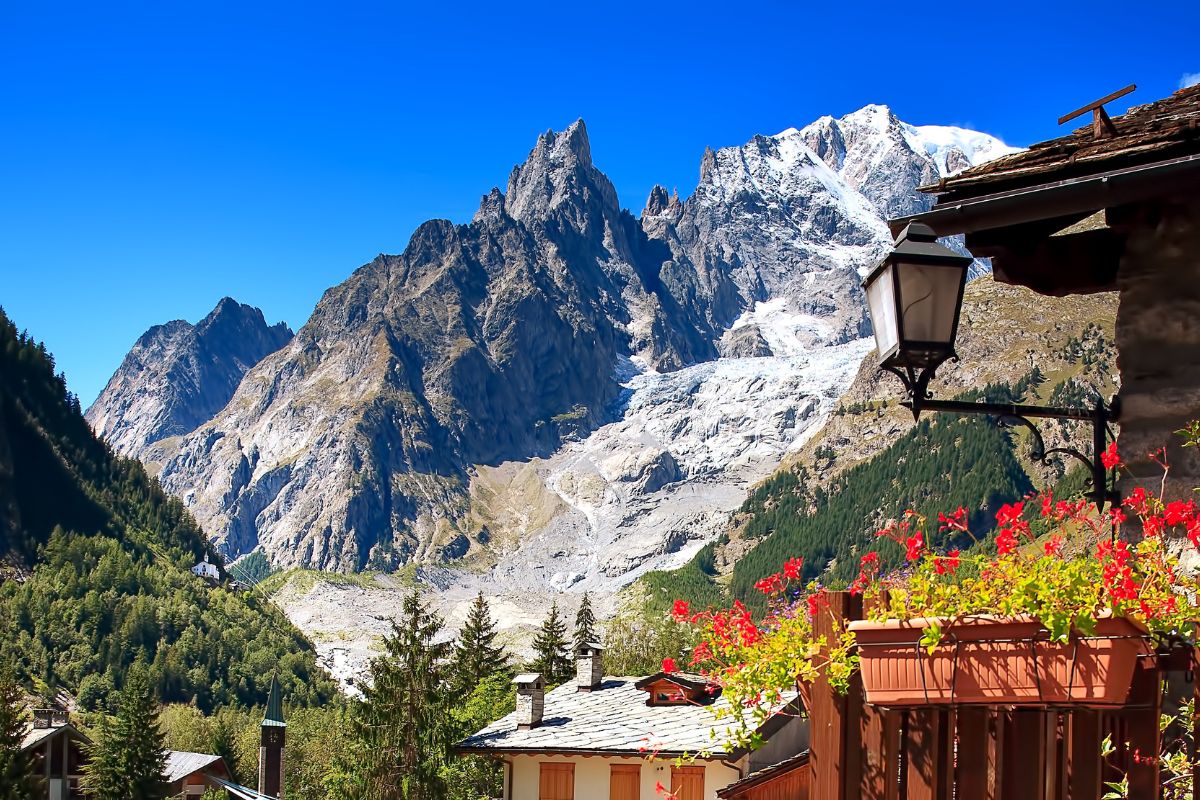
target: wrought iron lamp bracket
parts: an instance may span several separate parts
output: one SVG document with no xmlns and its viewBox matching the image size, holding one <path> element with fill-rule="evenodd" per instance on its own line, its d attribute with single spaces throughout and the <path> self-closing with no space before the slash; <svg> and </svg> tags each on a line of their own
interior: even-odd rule
<svg viewBox="0 0 1200 800">
<path fill-rule="evenodd" d="M 885 365 L 880 368 L 897 376 L 904 385 L 908 400 L 901 404 L 913 411 L 915 421 L 923 410 L 929 410 L 960 414 L 983 414 L 996 417 L 1001 425 L 1008 427 L 1023 426 L 1029 430 L 1033 439 L 1031 457 L 1037 463 L 1048 464 L 1052 455 L 1071 456 L 1087 468 L 1091 478 L 1091 491 L 1087 493 L 1101 511 L 1106 504 L 1116 505 L 1121 498 L 1109 483 L 1115 483 L 1115 470 L 1109 471 L 1103 465 L 1101 456 L 1110 439 L 1116 439 L 1109 424 L 1119 420 L 1119 397 L 1114 397 L 1108 405 L 1098 398 L 1092 409 L 1061 408 L 981 402 L 935 400 L 928 387 L 939 366 L 947 360 L 959 360 L 953 352 L 947 358 L 918 370 L 910 366 Z M 1031 418 L 1063 419 L 1091 423 L 1093 434 L 1093 450 L 1091 458 L 1076 448 L 1066 447 L 1046 448 L 1043 435 Z"/>
</svg>

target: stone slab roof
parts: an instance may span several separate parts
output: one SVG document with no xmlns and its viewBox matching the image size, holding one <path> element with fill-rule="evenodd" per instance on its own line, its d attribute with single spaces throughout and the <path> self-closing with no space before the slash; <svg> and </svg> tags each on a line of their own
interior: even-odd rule
<svg viewBox="0 0 1200 800">
<path fill-rule="evenodd" d="M 173 783 L 197 772 L 210 767 L 221 760 L 221 756 L 208 754 L 172 750 L 167 752 L 167 759 L 165 772 L 168 783 Z"/>
<path fill-rule="evenodd" d="M 948 177 L 920 190 L 941 194 L 940 203 L 1100 173 L 1111 170 L 1200 154 L 1200 85 L 1178 91 L 1166 98 L 1129 109 L 1127 113 L 1112 119 L 1116 134 L 1096 138 L 1090 122 L 1066 136 L 1032 145 L 1028 149 L 993 160 Z"/>
<path fill-rule="evenodd" d="M 714 708 L 729 704 L 721 697 L 709 705 L 647 705 L 647 693 L 635 687 L 640 679 L 636 677 L 608 677 L 597 690 L 579 693 L 573 681 L 546 693 L 543 720 L 539 726 L 526 730 L 518 730 L 516 712 L 509 714 L 459 743 L 457 749 L 463 752 L 587 753 L 641 756 L 649 749 L 667 757 L 707 750 L 715 757 L 731 756 L 724 743 L 728 721 L 714 718 Z M 786 697 L 785 702 L 791 702 L 795 697 Z"/>
<path fill-rule="evenodd" d="M 21 746 L 21 751 L 25 751 L 44 743 L 48 739 L 60 734 L 64 734 L 82 741 L 90 741 L 72 725 L 68 724 L 51 727 L 37 728 L 27 724 Z"/>
</svg>

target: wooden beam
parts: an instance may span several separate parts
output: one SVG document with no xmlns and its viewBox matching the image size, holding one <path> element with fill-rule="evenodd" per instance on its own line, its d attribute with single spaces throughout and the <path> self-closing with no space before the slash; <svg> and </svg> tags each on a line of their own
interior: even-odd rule
<svg viewBox="0 0 1200 800">
<path fill-rule="evenodd" d="M 1125 243 L 1124 235 L 1111 229 L 1103 228 L 1060 236 L 1047 236 L 1039 240 L 1026 240 L 1015 236 L 1002 246 L 997 238 L 983 244 L 969 233 L 966 246 L 976 254 L 992 257 L 993 275 L 998 282 L 1024 286 L 1045 295 L 1058 296 L 1113 291 Z"/>
<path fill-rule="evenodd" d="M 1102 98 L 1059 118 L 1057 123 L 1061 125 L 1086 113 L 1100 108 L 1104 105 L 1131 93 L 1137 89 L 1136 84 L 1131 84 L 1121 89 L 1116 91 Z"/>
</svg>

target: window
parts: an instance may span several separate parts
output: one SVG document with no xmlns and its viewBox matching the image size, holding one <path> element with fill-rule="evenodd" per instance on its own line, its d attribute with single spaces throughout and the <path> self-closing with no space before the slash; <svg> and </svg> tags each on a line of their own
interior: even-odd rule
<svg viewBox="0 0 1200 800">
<path fill-rule="evenodd" d="M 671 778 L 671 793 L 678 800 L 704 800 L 704 767 L 672 767 Z"/>
<path fill-rule="evenodd" d="M 540 766 L 540 777 L 539 800 L 574 800 L 573 792 L 574 786 L 574 764 L 557 762 L 542 762 Z"/>
<path fill-rule="evenodd" d="M 609 800 L 638 800 L 640 793 L 640 765 L 636 764 L 627 765 L 617 764 L 611 766 Z"/>
</svg>

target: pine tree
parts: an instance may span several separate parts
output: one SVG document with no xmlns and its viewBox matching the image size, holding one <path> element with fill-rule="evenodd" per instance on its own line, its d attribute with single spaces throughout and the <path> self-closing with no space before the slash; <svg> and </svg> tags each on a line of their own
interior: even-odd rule
<svg viewBox="0 0 1200 800">
<path fill-rule="evenodd" d="M 384 654 L 372 661 L 370 668 L 371 680 L 356 708 L 354 728 L 361 745 L 362 759 L 359 763 L 363 796 L 369 800 L 440 800 L 446 793 L 441 771 L 448 758 L 453 732 L 447 706 L 443 665 L 449 653 L 448 644 L 435 642 L 442 629 L 442 620 L 423 606 L 417 593 L 413 591 L 404 601 L 401 622 L 392 621 L 392 634 L 384 638 Z"/>
<path fill-rule="evenodd" d="M 535 660 L 531 663 L 531 669 L 542 674 L 547 686 L 560 685 L 572 676 L 572 664 L 565 651 L 568 645 L 566 637 L 566 624 L 560 616 L 555 602 L 534 641 Z"/>
<path fill-rule="evenodd" d="M 486 678 L 509 671 L 509 664 L 503 648 L 497 645 L 497 631 L 484 595 L 480 591 L 460 632 L 453 659 L 453 679 L 457 689 L 462 693 L 469 693 Z"/>
<path fill-rule="evenodd" d="M 107 800 L 160 800 L 166 796 L 167 785 L 165 778 L 166 755 L 163 736 L 158 724 L 158 710 L 145 667 L 139 664 L 130 669 L 120 696 L 120 706 L 114 721 L 102 716 L 96 739 L 89 749 L 90 758 L 85 770 L 85 781 L 92 794 Z"/>
<path fill-rule="evenodd" d="M 20 751 L 26 724 L 20 687 L 7 668 L 0 675 L 0 800 L 22 800 L 39 795 L 40 782 L 34 770 L 34 763 Z"/>
<path fill-rule="evenodd" d="M 591 606 L 589 595 L 585 591 L 575 620 L 575 628 L 573 640 L 573 648 L 577 651 L 584 645 L 597 641 L 597 636 L 595 632 L 596 619 Z"/>
</svg>

